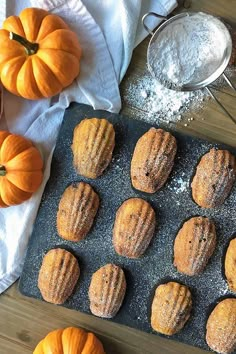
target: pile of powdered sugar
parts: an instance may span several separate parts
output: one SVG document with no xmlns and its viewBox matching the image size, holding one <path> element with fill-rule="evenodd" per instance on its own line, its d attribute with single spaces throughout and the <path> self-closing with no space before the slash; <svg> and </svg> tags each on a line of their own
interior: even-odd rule
<svg viewBox="0 0 236 354">
<path fill-rule="evenodd" d="M 202 82 L 216 72 L 221 65 L 224 54 L 226 52 L 228 40 L 230 41 L 230 36 L 223 23 L 213 16 L 202 13 L 195 13 L 177 19 L 170 23 L 158 34 L 154 36 L 148 50 L 148 67 L 153 76 L 169 88 L 180 88 L 185 84 Z"/>
<path fill-rule="evenodd" d="M 190 111 L 195 111 L 202 109 L 205 99 L 207 99 L 207 95 L 205 91 L 201 90 L 189 92 L 183 92 L 171 90 L 166 88 L 160 83 L 157 80 L 153 79 L 149 72 L 146 72 L 134 82 L 128 80 L 123 87 L 123 99 L 126 104 L 137 108 L 138 112 L 134 111 L 130 113 L 138 119 L 143 120 L 152 124 L 167 123 L 174 123 L 181 120 L 183 114 Z M 191 116 L 189 119 L 193 119 Z"/>
</svg>

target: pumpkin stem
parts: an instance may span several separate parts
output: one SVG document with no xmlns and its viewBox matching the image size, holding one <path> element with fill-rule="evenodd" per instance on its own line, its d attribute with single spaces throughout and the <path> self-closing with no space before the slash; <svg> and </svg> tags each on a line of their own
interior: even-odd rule
<svg viewBox="0 0 236 354">
<path fill-rule="evenodd" d="M 2 165 L 0 165 L 0 176 L 5 176 L 6 174 L 6 170 L 4 166 Z"/>
<path fill-rule="evenodd" d="M 27 55 L 32 55 L 36 53 L 38 49 L 39 46 L 38 43 L 34 43 L 30 42 L 25 38 L 13 32 L 10 32 L 9 37 L 12 40 L 14 40 L 23 45 L 25 48 Z"/>
</svg>

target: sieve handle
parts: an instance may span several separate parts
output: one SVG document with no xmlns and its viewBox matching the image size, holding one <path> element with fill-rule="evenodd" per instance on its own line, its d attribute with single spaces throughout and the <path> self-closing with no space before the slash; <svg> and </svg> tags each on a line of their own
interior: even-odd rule
<svg viewBox="0 0 236 354">
<path fill-rule="evenodd" d="M 210 95 L 217 103 L 230 119 L 236 124 L 236 118 L 231 115 L 227 110 L 221 103 L 209 87 L 206 87 L 207 92 L 208 91 Z"/>
<path fill-rule="evenodd" d="M 142 22 L 143 26 L 148 33 L 153 36 L 154 34 L 154 32 L 146 25 L 145 21 L 148 16 L 153 16 L 159 18 L 163 20 L 167 20 L 167 17 L 160 15 L 154 12 L 149 12 L 145 14 L 142 18 Z"/>
<path fill-rule="evenodd" d="M 236 87 L 235 86 L 225 73 L 222 74 L 222 75 L 225 80 L 231 88 L 235 91 L 236 91 Z"/>
</svg>

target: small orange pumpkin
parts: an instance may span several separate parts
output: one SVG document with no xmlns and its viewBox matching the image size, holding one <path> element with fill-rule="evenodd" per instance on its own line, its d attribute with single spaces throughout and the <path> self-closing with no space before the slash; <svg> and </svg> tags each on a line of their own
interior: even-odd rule
<svg viewBox="0 0 236 354">
<path fill-rule="evenodd" d="M 62 91 L 62 89 L 70 85 L 79 74 L 80 66 L 81 48 L 76 34 L 70 30 L 66 23 L 58 16 L 51 14 L 44 10 L 37 8 L 27 8 L 22 11 L 19 16 L 11 16 L 6 19 L 3 24 L 3 29 L 0 30 L 0 41 L 1 45 L 0 58 L 0 80 L 7 90 L 15 94 L 28 99 L 39 99 L 45 97 L 50 97 L 55 95 Z"/>
<path fill-rule="evenodd" d="M 34 354 L 50 354 L 48 353 L 57 354 L 105 354 L 102 344 L 93 333 L 89 333 L 82 329 L 73 327 L 69 327 L 64 329 L 58 329 L 49 333 L 44 339 L 39 342 L 33 353 Z"/>
<path fill-rule="evenodd" d="M 19 204 L 30 198 L 35 191 L 39 188 L 43 178 L 43 174 L 42 170 L 43 166 L 43 161 L 39 152 L 36 147 L 34 147 L 31 141 L 19 135 L 12 134 L 6 131 L 0 131 L 0 207 L 6 207 Z"/>
</svg>

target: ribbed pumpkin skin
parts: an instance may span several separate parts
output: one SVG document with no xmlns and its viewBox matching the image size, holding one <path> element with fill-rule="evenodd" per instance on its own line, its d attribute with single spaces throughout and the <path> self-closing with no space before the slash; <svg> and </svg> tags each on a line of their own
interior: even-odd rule
<svg viewBox="0 0 236 354">
<path fill-rule="evenodd" d="M 90 185 L 81 181 L 80 183 L 67 187 L 63 194 L 59 204 L 57 215 L 57 226 L 58 234 L 63 238 L 72 241 L 76 242 L 80 241 L 85 238 L 91 228 L 96 214 L 99 206 L 99 198 Z"/>
<path fill-rule="evenodd" d="M 43 161 L 39 152 L 36 147 L 34 147 L 31 141 L 21 136 L 10 133 L 6 131 L 0 131 L 0 203 L 0 207 L 6 207 L 19 204 L 29 199 L 32 195 L 39 187 L 43 178 L 43 174 L 42 170 L 43 166 Z"/>
<path fill-rule="evenodd" d="M 79 278 L 80 272 L 79 265 L 76 258 L 69 252 L 63 249 L 58 248 L 50 250 L 44 257 L 41 268 L 40 268 L 38 280 L 38 286 L 42 295 L 43 299 L 48 302 L 56 304 L 63 304 L 72 293 L 77 282 Z"/>
<path fill-rule="evenodd" d="M 229 288 L 233 291 L 236 292 L 236 237 L 235 239 L 231 240 L 226 253 L 225 262 L 225 273 L 227 280 Z"/>
<path fill-rule="evenodd" d="M 131 163 L 131 178 L 133 187 L 141 191 L 148 193 L 153 193 L 160 189 L 165 183 L 173 167 L 177 148 L 176 138 L 169 133 L 161 129 L 152 128 L 142 136 L 138 141 L 135 147 Z"/>
<path fill-rule="evenodd" d="M 64 329 L 60 329 L 50 332 L 43 340 L 39 342 L 33 353 L 34 354 L 95 354 L 105 354 L 102 343 L 98 339 L 93 333 L 89 333 L 82 329 L 73 327 L 69 327 Z"/>
<path fill-rule="evenodd" d="M 74 131 L 72 148 L 73 154 L 73 159 L 74 165 L 78 173 L 83 176 L 89 178 L 94 179 L 101 175 L 107 167 L 112 159 L 112 155 L 115 144 L 115 132 L 112 124 L 105 119 L 92 118 L 90 119 L 85 119 L 78 124 L 75 128 Z"/>
<path fill-rule="evenodd" d="M 0 60 L 0 80 L 7 90 L 22 97 L 33 100 L 56 95 L 69 85 L 79 75 L 80 65 L 81 49 L 76 34 L 72 32 L 61 18 L 44 10 L 36 8 L 27 8 L 22 11 L 19 16 L 12 16 L 6 19 L 3 24 L 3 29 L 0 30 L 0 41 L 1 45 Z M 29 55 L 24 46 L 17 41 L 9 38 L 10 32 L 14 32 L 32 43 L 37 43 L 39 46 L 35 54 Z"/>
<path fill-rule="evenodd" d="M 208 319 L 206 329 L 206 340 L 209 347 L 213 350 L 219 353 L 226 354 L 233 353 L 236 349 L 236 298 L 227 298 L 217 304 L 213 311 L 211 313 Z"/>
<path fill-rule="evenodd" d="M 194 201 L 200 206 L 204 208 L 211 208 L 218 207 L 223 204 L 225 200 L 228 196 L 231 190 L 236 178 L 236 159 L 229 151 L 225 150 L 217 150 L 213 148 L 201 158 L 191 185 L 192 189 L 192 196 Z"/>
<path fill-rule="evenodd" d="M 168 283 L 160 285 L 156 289 L 152 305 L 151 316 L 151 325 L 154 330 L 163 334 L 168 335 L 172 335 L 176 333 L 181 330 L 189 318 L 192 306 L 191 293 L 187 287 L 176 282 L 168 282 Z"/>
<path fill-rule="evenodd" d="M 155 213 L 153 209 L 149 203 L 144 200 L 140 198 L 130 198 L 123 203 L 120 207 L 117 212 L 114 226 L 113 231 L 113 243 L 115 250 L 119 255 L 124 256 L 130 258 L 137 258 L 143 255 L 147 248 L 154 234 L 156 222 L 155 217 Z"/>
<path fill-rule="evenodd" d="M 93 274 L 90 285 L 89 290 L 90 309 L 93 314 L 100 317 L 107 318 L 111 318 L 115 316 L 119 310 L 122 304 L 125 295 L 126 289 L 126 281 L 125 276 L 123 270 L 119 267 L 113 264 L 107 264 L 99 269 Z"/>
<path fill-rule="evenodd" d="M 201 273 L 204 269 L 209 259 L 213 253 L 216 245 L 216 233 L 214 224 L 209 218 L 201 217 L 194 217 L 186 221 L 182 227 L 179 231 L 176 237 L 174 245 L 174 264 L 179 272 L 192 276 Z"/>
</svg>

